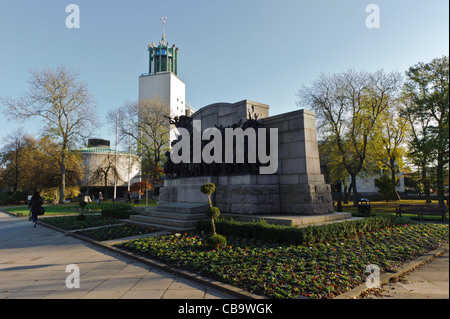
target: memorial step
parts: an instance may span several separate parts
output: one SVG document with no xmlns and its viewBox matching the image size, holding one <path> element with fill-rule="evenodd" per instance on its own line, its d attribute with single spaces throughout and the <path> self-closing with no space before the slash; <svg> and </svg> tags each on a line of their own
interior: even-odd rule
<svg viewBox="0 0 450 319">
<path fill-rule="evenodd" d="M 163 231 L 174 232 L 184 232 L 192 230 L 195 230 L 189 228 L 187 229 L 183 227 L 171 226 L 167 225 L 163 225 L 147 221 L 141 221 L 134 219 L 126 219 L 128 220 L 123 220 L 128 223 L 146 226 L 151 226 L 157 229 L 159 229 Z"/>
<path fill-rule="evenodd" d="M 131 220 L 135 220 L 143 222 L 156 224 L 166 226 L 173 226 L 186 229 L 195 229 L 197 225 L 198 220 L 184 220 L 172 219 L 156 217 L 139 215 L 131 215 L 130 218 Z"/>
<path fill-rule="evenodd" d="M 209 207 L 209 205 L 204 203 L 195 203 L 179 202 L 176 202 L 172 203 L 168 203 L 156 206 L 159 211 L 161 211 L 179 213 L 193 214 L 198 213 L 206 213 Z"/>
<path fill-rule="evenodd" d="M 160 209 L 159 207 L 153 207 L 151 208 L 141 212 L 140 213 L 141 216 L 157 217 L 162 218 L 180 220 L 196 220 L 205 219 L 206 217 L 206 213 L 183 213 L 169 212 L 161 210 Z"/>
<path fill-rule="evenodd" d="M 206 214 L 209 205 L 202 203 L 190 203 L 178 202 L 176 203 L 168 203 L 156 206 L 148 207 L 141 207 L 133 209 L 140 214 L 138 215 L 130 215 L 130 221 L 136 221 L 162 229 L 165 229 L 175 231 L 187 231 L 196 229 L 198 220 L 207 219 Z"/>
</svg>

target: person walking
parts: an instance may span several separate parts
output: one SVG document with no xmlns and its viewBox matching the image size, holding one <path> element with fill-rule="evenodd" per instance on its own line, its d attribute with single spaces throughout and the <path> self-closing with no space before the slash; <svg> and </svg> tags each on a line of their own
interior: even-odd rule
<svg viewBox="0 0 450 319">
<path fill-rule="evenodd" d="M 43 200 L 39 193 L 36 191 L 33 195 L 28 205 L 28 206 L 30 209 L 32 221 L 34 223 L 34 227 L 36 227 L 38 216 L 41 212 L 43 203 Z"/>
<path fill-rule="evenodd" d="M 100 205 L 103 198 L 102 196 L 102 192 L 100 190 L 98 198 L 98 204 Z"/>
</svg>

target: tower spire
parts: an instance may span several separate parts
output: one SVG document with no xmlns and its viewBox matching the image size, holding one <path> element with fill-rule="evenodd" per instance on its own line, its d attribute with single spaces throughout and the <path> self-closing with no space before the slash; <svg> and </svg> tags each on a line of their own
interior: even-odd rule
<svg viewBox="0 0 450 319">
<path fill-rule="evenodd" d="M 165 41 L 165 34 L 164 30 L 165 24 L 167 20 L 167 17 L 161 17 L 161 22 L 163 26 L 162 40 L 164 44 Z"/>
<path fill-rule="evenodd" d="M 171 72 L 177 75 L 177 62 L 178 48 L 173 44 L 171 48 L 165 38 L 165 24 L 167 20 L 167 17 L 161 17 L 161 23 L 163 27 L 163 31 L 161 40 L 158 45 L 153 42 L 147 47 L 149 52 L 149 75 L 155 74 L 163 72 Z"/>
</svg>

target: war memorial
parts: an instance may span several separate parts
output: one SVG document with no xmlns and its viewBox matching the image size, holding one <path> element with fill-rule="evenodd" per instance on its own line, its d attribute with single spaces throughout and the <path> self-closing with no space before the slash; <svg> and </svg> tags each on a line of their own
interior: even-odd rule
<svg viewBox="0 0 450 319">
<path fill-rule="evenodd" d="M 269 106 L 249 100 L 244 100 L 233 104 L 227 103 L 217 103 L 201 108 L 191 116 L 178 116 L 171 120 L 172 129 L 178 130 L 178 140 L 172 141 L 172 153 L 167 155 L 167 161 L 164 167 L 166 178 L 160 191 L 159 206 L 148 208 L 134 219 L 174 228 L 178 230 L 195 228 L 196 221 L 202 219 L 202 215 L 208 206 L 208 198 L 199 190 L 204 183 L 215 183 L 216 191 L 213 195 L 214 205 L 220 209 L 222 215 L 242 220 L 248 220 L 262 218 L 269 222 L 291 225 L 312 224 L 349 218 L 351 214 L 341 213 L 333 213 L 333 204 L 330 185 L 326 184 L 321 173 L 315 123 L 315 113 L 304 109 L 269 117 Z M 227 131 L 231 133 L 240 132 L 231 140 L 234 147 L 228 148 L 229 144 Z"/>
</svg>

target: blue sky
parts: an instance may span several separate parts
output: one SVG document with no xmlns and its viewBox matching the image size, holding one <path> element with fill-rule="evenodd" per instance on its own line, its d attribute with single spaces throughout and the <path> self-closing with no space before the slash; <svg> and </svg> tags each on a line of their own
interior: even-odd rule
<svg viewBox="0 0 450 319">
<path fill-rule="evenodd" d="M 94 98 L 98 116 L 101 120 L 109 111 L 126 102 L 137 100 L 139 75 L 148 71 L 147 45 L 160 40 L 162 32 L 161 17 L 168 17 L 165 28 L 166 40 L 180 48 L 178 76 L 186 83 L 186 100 L 197 109 L 216 102 L 234 102 L 249 99 L 270 105 L 270 116 L 296 110 L 296 93 L 302 84 L 309 85 L 322 73 L 338 73 L 349 69 L 366 70 L 404 71 L 418 62 L 429 62 L 434 58 L 449 54 L 449 2 L 445 0 L 414 1 L 410 0 L 304 0 L 181 0 L 161 1 L 145 0 L 116 1 L 60 0 L 0 0 L 0 96 L 15 96 L 28 91 L 29 68 L 53 67 L 63 64 L 77 71 Z M 24 123 L 8 122 L 2 114 L 0 118 L 0 147 L 4 142 L 4 137 L 17 127 L 23 127 L 25 132 L 39 136 L 39 120 Z M 66 6 L 72 2 L 80 7 L 80 29 L 66 29 Z M 380 10 L 380 29 L 370 29 L 365 26 L 368 4 L 377 4 Z M 104 121 L 94 137 L 110 139 L 113 145 L 115 139 L 114 127 Z"/>
</svg>

